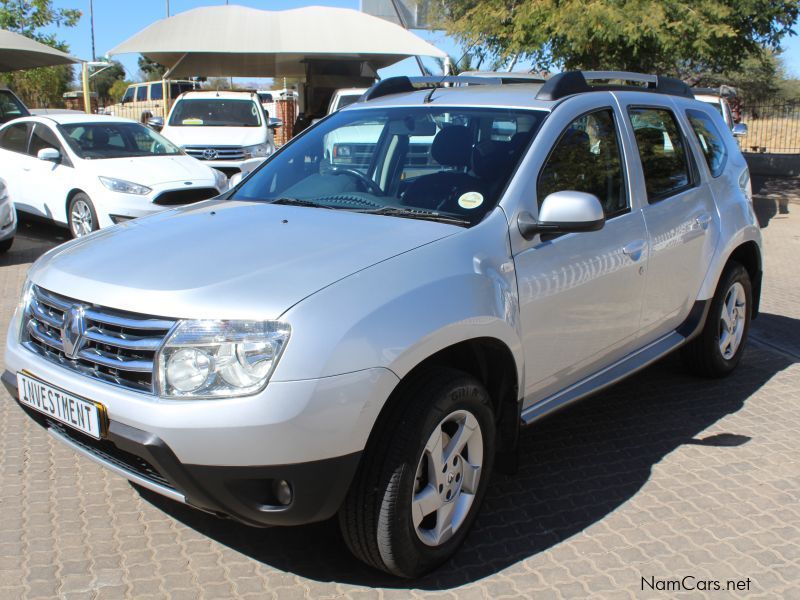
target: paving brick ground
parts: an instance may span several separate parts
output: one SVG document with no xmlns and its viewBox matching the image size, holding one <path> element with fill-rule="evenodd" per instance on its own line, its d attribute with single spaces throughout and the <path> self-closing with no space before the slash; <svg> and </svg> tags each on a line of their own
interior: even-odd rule
<svg viewBox="0 0 800 600">
<path fill-rule="evenodd" d="M 456 558 L 430 577 L 410 583 L 394 581 L 371 572 L 349 556 L 333 522 L 291 529 L 256 530 L 210 517 L 130 486 L 127 482 L 63 448 L 29 420 L 4 392 L 0 396 L 0 599 L 21 598 L 400 598 L 430 596 L 453 598 L 616 598 L 727 597 L 800 598 L 800 182 L 793 180 L 756 181 L 757 206 L 766 238 L 767 261 L 761 317 L 753 325 L 753 340 L 736 375 L 719 382 L 687 377 L 677 359 L 671 357 L 612 389 L 523 432 L 520 474 L 496 477 L 474 531 Z M 54 244 L 58 229 L 25 223 L 11 253 L 0 260 L 0 326 L 6 326 L 30 261 Z M 643 588 L 642 577 L 657 587 L 686 575 L 689 582 L 738 580 L 748 590 L 680 594 Z"/>
</svg>

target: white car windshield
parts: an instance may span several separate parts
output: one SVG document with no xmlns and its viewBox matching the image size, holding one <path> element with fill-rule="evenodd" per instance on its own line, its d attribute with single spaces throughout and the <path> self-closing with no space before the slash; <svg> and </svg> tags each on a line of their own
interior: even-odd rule
<svg viewBox="0 0 800 600">
<path fill-rule="evenodd" d="M 179 100 L 173 110 L 169 120 L 169 126 L 201 126 L 234 127 L 259 127 L 262 123 L 261 118 L 262 108 L 259 103 L 251 100 L 221 99 L 212 98 L 204 99 L 189 99 Z"/>
<path fill-rule="evenodd" d="M 60 125 L 59 129 L 75 153 L 82 159 L 100 159 L 173 155 L 182 154 L 181 150 L 161 135 L 138 123 L 115 122 L 105 123 L 83 123 Z"/>
<path fill-rule="evenodd" d="M 465 226 L 474 225 L 495 207 L 523 154 L 547 113 L 533 110 L 482 108 L 454 108 L 426 106 L 414 108 L 384 108 L 349 110 L 336 113 L 299 136 L 270 159 L 235 191 L 231 198 L 241 200 L 259 200 L 374 213 L 394 216 L 446 221 Z"/>
</svg>

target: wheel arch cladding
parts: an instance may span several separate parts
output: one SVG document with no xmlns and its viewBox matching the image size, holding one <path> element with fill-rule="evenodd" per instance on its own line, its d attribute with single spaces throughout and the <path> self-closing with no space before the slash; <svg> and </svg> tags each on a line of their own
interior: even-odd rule
<svg viewBox="0 0 800 600">
<path fill-rule="evenodd" d="M 725 267 L 733 261 L 737 262 L 743 266 L 747 271 L 751 281 L 752 289 L 752 309 L 751 318 L 755 319 L 758 315 L 759 311 L 762 279 L 762 261 L 760 249 L 754 241 L 748 241 L 736 247 L 729 257 Z"/>
<path fill-rule="evenodd" d="M 410 370 L 399 382 L 383 406 L 373 429 L 374 432 L 380 423 L 394 413 L 394 407 L 407 383 L 426 370 L 438 368 L 449 368 L 464 372 L 481 382 L 490 397 L 495 416 L 497 437 L 496 448 L 496 469 L 509 474 L 517 469 L 517 448 L 520 425 L 520 404 L 517 366 L 511 349 L 502 341 L 496 338 L 480 337 L 462 341 L 444 348 L 427 357 Z"/>
</svg>

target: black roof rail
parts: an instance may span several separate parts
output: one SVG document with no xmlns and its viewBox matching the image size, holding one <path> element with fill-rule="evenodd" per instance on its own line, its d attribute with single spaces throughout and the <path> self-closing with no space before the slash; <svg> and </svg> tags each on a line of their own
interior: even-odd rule
<svg viewBox="0 0 800 600">
<path fill-rule="evenodd" d="M 694 94 L 698 94 L 719 95 L 720 97 L 731 98 L 737 97 L 737 92 L 734 87 L 722 84 L 721 86 L 712 88 L 708 87 L 693 87 L 691 89 Z"/>
<path fill-rule="evenodd" d="M 547 80 L 537 94 L 536 98 L 542 100 L 557 100 L 571 95 L 595 91 L 643 91 L 681 96 L 690 98 L 694 97 L 690 88 L 683 81 L 673 78 L 664 76 L 618 71 L 568 71 L 553 76 Z M 630 82 L 645 83 L 644 87 L 637 85 L 589 85 L 588 81 L 596 80 L 618 80 Z"/>
<path fill-rule="evenodd" d="M 383 79 L 372 86 L 361 96 L 360 101 L 366 101 L 393 94 L 443 87 L 447 85 L 501 85 L 503 81 L 499 78 L 478 76 L 451 76 L 426 76 L 414 77 L 400 76 Z"/>
</svg>

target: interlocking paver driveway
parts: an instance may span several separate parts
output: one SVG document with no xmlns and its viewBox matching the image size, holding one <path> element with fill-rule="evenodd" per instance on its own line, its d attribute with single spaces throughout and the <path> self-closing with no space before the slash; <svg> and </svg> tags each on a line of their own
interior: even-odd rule
<svg viewBox="0 0 800 600">
<path fill-rule="evenodd" d="M 642 578 L 656 586 L 689 575 L 688 582 L 737 580 L 749 589 L 735 592 L 707 592 L 708 597 L 800 598 L 800 181 L 756 181 L 758 211 L 766 238 L 767 258 L 762 315 L 753 325 L 753 340 L 736 375 L 719 382 L 688 377 L 673 356 L 610 390 L 523 432 L 519 474 L 495 477 L 475 529 L 455 559 L 430 577 L 411 583 L 387 579 L 363 567 L 348 555 L 334 521 L 292 529 L 258 530 L 210 517 L 139 489 L 55 443 L 4 394 L 0 394 L 0 598 L 113 598 L 117 597 L 226 598 L 399 598 L 434 595 L 458 599 L 519 597 L 558 598 L 675 597 L 677 592 L 651 590 Z M 11 253 L 0 260 L 0 323 L 4 332 L 29 264 L 63 232 L 47 226 L 25 224 Z"/>
</svg>

